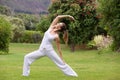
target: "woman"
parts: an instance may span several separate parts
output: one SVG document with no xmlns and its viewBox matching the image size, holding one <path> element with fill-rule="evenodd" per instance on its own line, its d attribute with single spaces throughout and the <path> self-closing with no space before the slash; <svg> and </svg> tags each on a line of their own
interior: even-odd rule
<svg viewBox="0 0 120 80">
<path fill-rule="evenodd" d="M 60 15 L 56 17 L 51 24 L 49 28 L 45 33 L 43 39 L 39 48 L 39 49 L 26 55 L 25 55 L 24 59 L 23 70 L 23 76 L 29 76 L 30 70 L 30 64 L 35 61 L 35 60 L 40 58 L 44 56 L 46 56 L 50 58 L 63 72 L 65 74 L 69 76 L 73 76 L 76 77 L 78 76 L 74 70 L 67 64 L 63 61 L 62 54 L 60 47 L 60 45 L 59 32 L 64 32 L 64 36 L 63 36 L 66 43 L 67 43 L 68 39 L 67 40 L 68 35 L 67 37 L 67 32 L 66 27 L 64 23 L 58 23 L 60 19 L 64 18 L 68 18 L 72 20 L 74 20 L 74 18 L 72 16 L 68 15 Z M 53 48 L 52 43 L 53 39 L 56 43 L 57 45 L 58 52 L 60 55 L 59 57 Z"/>
</svg>

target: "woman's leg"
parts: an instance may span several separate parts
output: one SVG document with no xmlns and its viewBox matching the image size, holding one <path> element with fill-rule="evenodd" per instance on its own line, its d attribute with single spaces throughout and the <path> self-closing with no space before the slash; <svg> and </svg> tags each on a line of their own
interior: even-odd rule
<svg viewBox="0 0 120 80">
<path fill-rule="evenodd" d="M 39 50 L 37 50 L 35 51 L 30 53 L 24 56 L 24 60 L 23 69 L 23 76 L 29 76 L 30 70 L 30 64 L 37 59 L 45 55 Z"/>
<path fill-rule="evenodd" d="M 78 76 L 76 72 L 67 64 L 62 61 L 62 60 L 57 54 L 54 50 L 49 51 L 48 53 L 46 53 L 49 58 L 61 69 L 64 73 L 65 74 L 69 76 L 73 76 L 77 77 Z"/>
</svg>

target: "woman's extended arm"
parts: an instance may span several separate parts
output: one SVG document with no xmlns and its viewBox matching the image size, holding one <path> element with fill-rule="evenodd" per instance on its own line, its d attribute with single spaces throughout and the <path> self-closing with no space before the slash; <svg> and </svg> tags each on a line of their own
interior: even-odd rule
<svg viewBox="0 0 120 80">
<path fill-rule="evenodd" d="M 58 15 L 52 22 L 50 26 L 50 28 L 54 28 L 52 27 L 58 23 L 60 19 L 64 18 L 68 18 L 73 21 L 74 21 L 74 18 L 72 16 L 68 15 Z"/>
<path fill-rule="evenodd" d="M 60 45 L 60 40 L 58 36 L 56 39 L 55 39 L 58 51 L 60 57 L 63 61 L 64 62 L 61 50 Z"/>
</svg>

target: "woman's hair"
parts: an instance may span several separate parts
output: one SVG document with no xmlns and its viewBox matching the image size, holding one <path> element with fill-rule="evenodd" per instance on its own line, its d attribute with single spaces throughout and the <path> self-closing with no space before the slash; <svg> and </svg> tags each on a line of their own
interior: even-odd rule
<svg viewBox="0 0 120 80">
<path fill-rule="evenodd" d="M 61 29 L 57 31 L 61 32 L 64 32 L 66 29 L 66 24 L 64 23 L 59 23 L 61 28 Z"/>
<path fill-rule="evenodd" d="M 66 24 L 64 23 L 58 23 L 61 24 L 61 29 L 58 31 L 63 33 L 63 39 L 66 45 L 67 45 L 68 41 L 68 31 L 66 27 Z"/>
<path fill-rule="evenodd" d="M 63 35 L 63 39 L 66 45 L 68 44 L 68 30 L 65 30 Z"/>
</svg>

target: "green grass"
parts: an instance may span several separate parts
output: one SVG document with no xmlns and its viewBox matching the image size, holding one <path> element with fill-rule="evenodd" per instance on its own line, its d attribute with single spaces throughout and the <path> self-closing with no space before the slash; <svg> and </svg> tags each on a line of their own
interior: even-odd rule
<svg viewBox="0 0 120 80">
<path fill-rule="evenodd" d="M 0 55 L 0 80 L 120 80 L 120 55 L 119 53 L 109 52 L 99 55 L 98 55 L 96 50 L 87 51 L 83 50 L 80 50 L 73 53 L 67 48 L 66 49 L 64 45 L 62 45 L 63 55 L 64 58 L 67 63 L 77 72 L 79 76 L 78 78 L 66 76 L 59 70 L 53 62 L 46 57 L 44 57 L 34 62 L 31 66 L 31 73 L 29 77 L 23 77 L 22 74 L 23 59 L 25 54 L 26 54 L 39 48 L 39 44 L 29 44 L 11 43 L 10 46 L 10 54 L 8 55 Z"/>
</svg>

